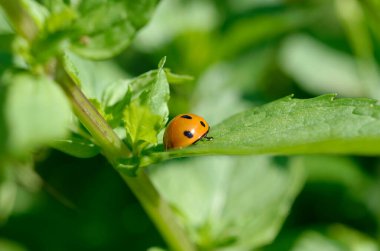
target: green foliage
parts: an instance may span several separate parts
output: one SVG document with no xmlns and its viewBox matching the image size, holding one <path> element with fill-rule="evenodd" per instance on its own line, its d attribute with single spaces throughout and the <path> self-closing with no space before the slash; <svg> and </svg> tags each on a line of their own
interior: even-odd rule
<svg viewBox="0 0 380 251">
<path fill-rule="evenodd" d="M 149 250 L 346 250 L 378 250 L 380 231 L 379 175 L 380 111 L 376 99 L 380 99 L 379 76 L 379 4 L 374 0 L 359 1 L 355 0 L 316 1 L 312 3 L 277 1 L 162 1 L 154 16 L 158 0 L 85 0 L 0 0 L 0 224 L 0 250 L 101 250 L 116 249 Z M 210 123 L 213 141 L 202 141 L 180 150 L 162 151 L 162 135 L 169 118 L 181 112 L 199 113 Z M 145 215 L 151 218 L 168 247 L 155 247 L 164 245 Z M 272 156 L 229 156 L 207 157 L 202 155 L 263 155 Z M 55 200 L 40 191 L 42 186 Z M 64 234 L 68 241 L 57 245 Z M 335 156 L 301 154 L 341 154 Z M 113 165 L 112 171 L 103 167 Z"/>
</svg>

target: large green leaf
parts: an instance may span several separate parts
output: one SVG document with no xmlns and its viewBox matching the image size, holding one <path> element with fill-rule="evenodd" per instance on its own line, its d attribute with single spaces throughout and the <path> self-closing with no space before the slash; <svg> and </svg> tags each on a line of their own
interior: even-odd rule
<svg viewBox="0 0 380 251">
<path fill-rule="evenodd" d="M 9 132 L 8 134 L 7 147 L 9 151 L 15 154 L 23 154 L 35 148 L 64 137 L 68 131 L 68 126 L 71 116 L 71 109 L 69 103 L 60 87 L 50 79 L 42 76 L 36 76 L 26 73 L 20 73 L 10 78 L 5 105 L 5 122 Z"/>
<path fill-rule="evenodd" d="M 199 142 L 195 145 L 179 150 L 158 154 L 173 156 L 182 156 L 208 154 L 298 154 L 321 153 L 337 153 L 375 155 L 380 153 L 380 109 L 375 100 L 360 98 L 354 99 L 350 98 L 334 99 L 335 95 L 325 95 L 310 99 L 294 99 L 286 97 L 260 107 L 254 108 L 236 115 L 211 128 L 209 135 L 215 140 Z"/>
<path fill-rule="evenodd" d="M 84 57 L 95 59 L 99 59 L 110 58 L 124 49 L 130 44 L 135 34 L 141 27 L 147 23 L 157 3 L 157 0 L 131 1 L 133 0 L 124 1 L 120 0 L 108 1 L 82 1 L 79 5 L 79 10 L 81 17 L 77 22 L 75 26 L 76 31 L 79 35 L 78 39 L 73 42 L 73 50 Z"/>
<path fill-rule="evenodd" d="M 286 159 L 275 159 L 267 157 L 204 157 L 195 159 L 177 160 L 162 166 L 152 168 L 151 177 L 159 190 L 175 209 L 191 237 L 204 250 L 215 250 L 219 247 L 224 247 L 223 250 L 251 250 L 255 247 L 261 246 L 271 241 L 277 234 L 290 208 L 295 197 L 299 192 L 304 180 L 303 167 L 286 161 Z"/>
</svg>

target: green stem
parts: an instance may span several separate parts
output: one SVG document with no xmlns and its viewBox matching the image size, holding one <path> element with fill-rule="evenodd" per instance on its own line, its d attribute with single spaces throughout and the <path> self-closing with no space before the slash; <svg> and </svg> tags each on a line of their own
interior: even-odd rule
<svg viewBox="0 0 380 251">
<path fill-rule="evenodd" d="M 63 77 L 58 77 L 65 82 L 64 89 L 67 95 L 70 99 L 73 107 L 74 112 L 78 117 L 82 123 L 90 132 L 97 144 L 102 147 L 105 156 L 111 161 L 115 162 L 119 158 L 128 158 L 132 156 L 131 152 L 129 150 L 112 129 L 96 109 L 91 103 L 84 95 L 80 88 L 72 82 L 67 75 Z"/>
<path fill-rule="evenodd" d="M 154 187 L 149 178 L 144 172 L 140 172 L 137 177 L 131 177 L 125 174 L 121 173 L 122 177 L 137 197 L 147 213 L 155 223 L 156 226 L 172 250 L 183 251 L 194 251 L 196 250 L 181 227 L 177 223 L 172 211 L 166 201 L 162 198 Z"/>
<path fill-rule="evenodd" d="M 17 0 L 0 0 L 0 6 L 1 4 L 12 24 L 14 29 L 17 33 L 25 38 L 29 41 L 33 41 L 37 35 L 39 30 L 35 22 L 32 17 L 25 9 L 21 2 Z"/>
<path fill-rule="evenodd" d="M 61 85 L 65 91 L 71 102 L 75 113 L 84 126 L 88 129 L 99 146 L 103 149 L 103 153 L 119 173 L 138 199 L 147 213 L 150 217 L 172 250 L 181 251 L 192 251 L 196 250 L 191 242 L 186 235 L 182 228 L 178 224 L 174 215 L 168 204 L 160 195 L 153 185 L 149 178 L 144 171 L 138 172 L 136 177 L 131 177 L 120 168 L 118 168 L 118 159 L 131 157 L 132 154 L 119 137 L 115 133 L 105 120 L 67 74 L 62 69 L 57 74 L 57 80 Z M 63 66 L 60 64 L 58 70 Z"/>
</svg>

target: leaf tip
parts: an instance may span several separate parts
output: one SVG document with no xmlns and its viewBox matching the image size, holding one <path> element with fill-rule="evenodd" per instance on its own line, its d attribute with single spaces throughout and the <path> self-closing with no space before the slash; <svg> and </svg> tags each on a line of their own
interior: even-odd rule
<svg viewBox="0 0 380 251">
<path fill-rule="evenodd" d="M 159 70 L 160 69 L 163 69 L 164 66 L 166 61 L 166 56 L 164 56 L 160 61 L 158 65 Z"/>
</svg>

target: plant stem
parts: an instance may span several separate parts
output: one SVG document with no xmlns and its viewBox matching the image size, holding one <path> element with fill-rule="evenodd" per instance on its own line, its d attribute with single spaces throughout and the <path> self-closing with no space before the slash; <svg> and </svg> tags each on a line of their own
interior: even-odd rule
<svg viewBox="0 0 380 251">
<path fill-rule="evenodd" d="M 181 227 L 177 223 L 172 211 L 166 201 L 162 198 L 154 187 L 149 178 L 144 172 L 140 172 L 136 178 L 128 176 L 128 175 L 121 173 L 122 177 L 129 186 L 144 208 L 147 213 L 155 223 L 158 229 L 172 250 L 183 251 L 194 251 L 196 250 Z"/>
<path fill-rule="evenodd" d="M 97 110 L 85 96 L 78 86 L 74 83 L 71 80 L 65 73 L 61 73 L 65 75 L 57 77 L 61 80 L 60 83 L 65 83 L 63 86 L 65 91 L 71 102 L 74 112 L 77 116 L 81 122 L 89 131 L 95 140 L 98 145 L 101 146 L 104 154 L 109 160 L 113 164 L 119 158 L 128 158 L 132 156 L 130 151 L 107 123 Z"/>
<path fill-rule="evenodd" d="M 66 93 L 72 104 L 74 112 L 82 123 L 90 132 L 99 146 L 103 149 L 103 153 L 109 161 L 120 174 L 142 205 L 145 210 L 152 220 L 172 250 L 181 251 L 192 251 L 196 250 L 191 242 L 181 227 L 177 222 L 175 216 L 167 203 L 160 195 L 153 185 L 151 181 L 144 171 L 138 172 L 136 177 L 131 177 L 118 166 L 118 160 L 121 158 L 127 158 L 132 156 L 130 151 L 105 120 L 77 86 L 61 67 L 63 65 L 58 65 L 58 70 L 62 72 L 57 72 L 57 80 L 61 85 Z"/>
<path fill-rule="evenodd" d="M 21 2 L 17 0 L 0 0 L 0 5 L 2 5 L 16 32 L 23 37 L 29 41 L 32 41 L 37 35 L 39 30 L 35 22 L 32 17 L 25 9 Z"/>
</svg>

